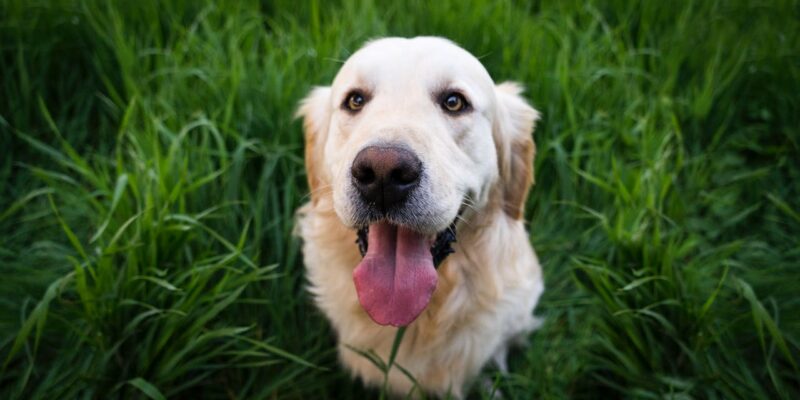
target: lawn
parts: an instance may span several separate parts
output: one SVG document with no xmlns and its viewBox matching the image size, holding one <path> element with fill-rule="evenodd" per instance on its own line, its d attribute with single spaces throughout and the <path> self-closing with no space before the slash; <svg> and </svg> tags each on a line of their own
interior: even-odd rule
<svg viewBox="0 0 800 400">
<path fill-rule="evenodd" d="M 337 363 L 332 331 L 306 294 L 299 240 L 293 236 L 294 210 L 308 198 L 303 162 L 301 125 L 293 116 L 298 102 L 312 86 L 328 84 L 343 61 L 368 39 L 381 36 L 442 35 L 478 56 L 496 81 L 518 80 L 543 117 L 536 131 L 535 183 L 525 213 L 530 237 L 542 261 L 547 289 L 536 311 L 546 323 L 511 355 L 508 376 L 487 368 L 484 374 L 506 398 L 629 398 L 800 399 L 800 3 L 796 1 L 457 1 L 363 2 L 354 0 L 230 2 L 177 1 L 0 0 L 0 398 L 193 398 L 358 399 L 380 395 L 352 380 Z M 489 395 L 475 384 L 470 396 L 483 399 Z"/>
</svg>

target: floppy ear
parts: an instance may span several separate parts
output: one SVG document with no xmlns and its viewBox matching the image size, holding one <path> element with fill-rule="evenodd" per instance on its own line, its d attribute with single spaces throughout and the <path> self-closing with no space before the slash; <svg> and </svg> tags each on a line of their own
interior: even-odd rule
<svg viewBox="0 0 800 400">
<path fill-rule="evenodd" d="M 496 86 L 497 108 L 496 119 L 494 125 L 494 140 L 497 148 L 500 177 L 500 189 L 502 196 L 502 205 L 504 212 L 512 218 L 517 219 L 522 218 L 529 189 L 533 182 L 533 160 L 535 153 L 535 146 L 532 136 L 535 123 L 539 118 L 539 113 L 526 102 L 520 95 L 523 89 L 520 85 L 512 82 L 506 82 Z"/>
<path fill-rule="evenodd" d="M 305 142 L 305 163 L 309 188 L 311 194 L 312 204 L 316 204 L 320 197 L 320 191 L 326 184 L 327 180 L 323 175 L 321 168 L 324 153 L 323 151 L 327 135 L 330 116 L 330 87 L 315 87 L 301 103 L 295 117 L 303 117 L 303 122 Z"/>
</svg>

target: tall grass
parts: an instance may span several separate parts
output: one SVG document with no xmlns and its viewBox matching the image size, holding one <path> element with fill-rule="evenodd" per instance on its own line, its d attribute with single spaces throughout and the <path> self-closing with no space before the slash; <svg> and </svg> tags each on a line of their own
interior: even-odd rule
<svg viewBox="0 0 800 400">
<path fill-rule="evenodd" d="M 537 130 L 536 184 L 527 208 L 531 237 L 544 265 L 547 289 L 538 309 L 547 322 L 525 348 L 512 353 L 510 374 L 484 373 L 496 386 L 488 391 L 476 385 L 471 394 L 485 397 L 498 388 L 507 398 L 800 398 L 800 295 L 800 162 L 800 5 L 795 1 L 584 2 L 580 1 L 415 1 L 387 4 L 350 0 L 327 2 L 113 2 L 82 0 L 34 1 L 0 0 L 0 271 L 0 392 L 3 398 L 176 397 L 233 398 L 376 398 L 379 392 L 362 387 L 337 365 L 333 334 L 306 294 L 298 240 L 292 236 L 294 209 L 306 199 L 300 126 L 292 117 L 296 104 L 313 85 L 328 84 L 343 60 L 369 38 L 387 35 L 443 35 L 475 53 L 497 80 L 519 80 L 544 118 Z"/>
</svg>

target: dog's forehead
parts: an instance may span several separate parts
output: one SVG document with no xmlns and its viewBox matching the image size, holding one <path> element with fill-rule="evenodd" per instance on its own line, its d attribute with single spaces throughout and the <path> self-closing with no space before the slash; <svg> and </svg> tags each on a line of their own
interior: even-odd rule
<svg viewBox="0 0 800 400">
<path fill-rule="evenodd" d="M 474 86 L 488 88 L 493 84 L 491 77 L 481 63 L 470 53 L 446 39 L 433 37 L 418 37 L 413 39 L 399 38 L 386 38 L 373 41 L 368 43 L 349 58 L 342 67 L 333 82 L 334 87 L 355 85 L 369 87 L 383 84 L 387 82 L 401 83 L 406 85 L 415 82 L 431 85 L 446 84 L 451 81 L 462 81 Z"/>
</svg>

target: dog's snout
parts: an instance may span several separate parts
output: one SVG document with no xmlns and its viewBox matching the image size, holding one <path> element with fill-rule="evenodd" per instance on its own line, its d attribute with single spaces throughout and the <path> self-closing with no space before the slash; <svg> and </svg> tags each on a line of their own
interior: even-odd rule
<svg viewBox="0 0 800 400">
<path fill-rule="evenodd" d="M 365 201 L 380 211 L 384 212 L 403 204 L 411 191 L 418 185 L 422 169 L 422 164 L 418 157 L 411 151 L 402 147 L 380 146 L 370 146 L 361 150 L 354 159 L 351 170 L 354 185 Z"/>
</svg>

